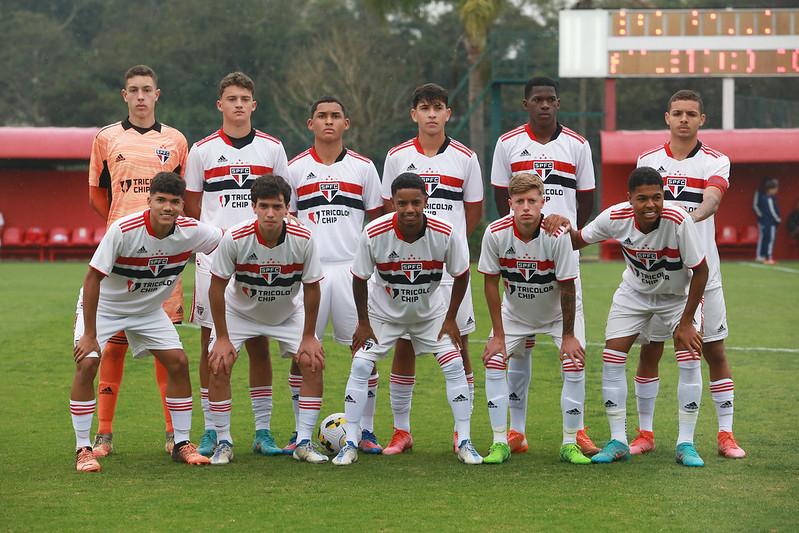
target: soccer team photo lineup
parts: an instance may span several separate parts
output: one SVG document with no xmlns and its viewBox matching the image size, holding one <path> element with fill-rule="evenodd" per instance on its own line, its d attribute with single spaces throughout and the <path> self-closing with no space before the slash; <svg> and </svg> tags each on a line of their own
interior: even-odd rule
<svg viewBox="0 0 799 533">
<path fill-rule="evenodd" d="M 701 94 L 687 87 L 663 101 L 663 143 L 640 154 L 627 180 L 626 195 L 594 217 L 595 178 L 590 145 L 585 138 L 559 121 L 559 83 L 548 77 L 533 77 L 518 91 L 527 121 L 496 138 L 489 179 L 499 218 L 484 226 L 478 257 L 470 257 L 468 237 L 479 229 L 485 211 L 481 162 L 474 151 L 445 132 L 452 113 L 447 89 L 433 83 L 418 84 L 407 104 L 417 135 L 388 149 L 383 170 L 346 144 L 350 103 L 322 93 L 309 105 L 306 126 L 314 142 L 290 160 L 278 138 L 252 127 L 252 114 L 257 105 L 255 82 L 243 72 L 231 72 L 219 80 L 216 103 L 222 125 L 190 148 L 180 130 L 156 120 L 159 80 L 152 68 L 137 64 L 123 73 L 121 96 L 128 108 L 125 119 L 102 128 L 93 141 L 88 178 L 90 206 L 107 221 L 107 229 L 92 257 L 77 298 L 73 354 L 76 366 L 69 401 L 78 472 L 101 472 L 103 459 L 114 452 L 113 420 L 128 349 L 135 358 L 153 356 L 166 430 L 164 448 L 174 461 L 195 465 L 227 465 L 244 451 L 316 464 L 354 465 L 362 454 L 398 455 L 414 448 L 411 415 L 417 357 L 432 355 L 441 371 L 452 418 L 452 441 L 442 442 L 465 465 L 500 464 L 529 449 L 525 433 L 535 345 L 552 340 L 560 355 L 562 441 L 552 460 L 584 466 L 624 461 L 655 449 L 654 408 L 660 384 L 658 367 L 668 344 L 677 363 L 678 437 L 659 445 L 674 448 L 674 462 L 685 467 L 704 467 L 701 451 L 737 460 L 747 455 L 733 435 L 734 380 L 724 347 L 728 329 L 714 219 L 730 183 L 730 160 L 698 139 L 706 117 Z M 584 308 L 597 304 L 582 298 L 579 249 L 608 240 L 618 241 L 626 267 L 610 304 L 601 361 L 587 357 Z M 231 375 L 244 348 L 249 359 L 249 390 L 254 427 L 251 435 L 233 435 Z M 590 437 L 585 426 L 586 366 L 601 364 L 601 398 L 610 431 L 603 447 L 596 434 L 607 435 L 596 421 Z M 277 442 L 271 428 L 273 392 L 291 395 L 295 425 L 288 442 Z M 329 374 L 321 341 L 327 330 L 353 355 L 348 376 Z M 719 429 L 715 441 L 693 442 L 704 387 L 708 387 Z M 175 326 L 187 319 L 199 327 L 200 353 L 185 353 Z M 487 307 L 492 332 L 485 343 L 470 345 L 469 335 L 476 331 L 475 304 Z M 193 260 L 196 275 L 190 316 L 184 317 L 181 272 Z M 471 434 L 473 409 L 487 409 L 492 435 L 488 449 L 477 449 L 488 436 Z M 343 398 L 322 408 L 323 385 L 328 381 L 346 382 Z M 197 442 L 191 439 L 193 404 L 198 388 L 204 429 Z M 626 377 L 628 353 L 638 343 L 641 352 L 631 392 Z M 633 391 L 637 407 L 637 434 L 629 438 L 626 407 Z M 375 412 L 380 380 L 390 395 L 391 414 Z M 393 435 L 376 435 L 374 417 L 393 417 Z M 290 359 L 289 375 L 273 375 L 270 356 Z M 472 291 L 470 261 L 483 279 L 484 292 Z M 474 387 L 477 367 L 484 373 L 484 395 Z M 708 365 L 709 381 L 702 382 L 702 359 Z M 682 187 L 673 187 L 673 176 L 682 176 Z M 239 399 L 236 416 L 247 416 Z M 95 412 L 100 422 L 92 439 Z"/>
</svg>

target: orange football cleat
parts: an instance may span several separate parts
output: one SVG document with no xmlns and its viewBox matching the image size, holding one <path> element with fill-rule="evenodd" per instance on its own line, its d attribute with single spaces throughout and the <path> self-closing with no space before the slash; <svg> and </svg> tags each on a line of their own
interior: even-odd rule
<svg viewBox="0 0 799 533">
<path fill-rule="evenodd" d="M 526 453 L 528 450 L 528 443 L 525 434 L 512 429 L 508 432 L 508 444 L 512 453 Z"/>
<path fill-rule="evenodd" d="M 718 447 L 719 455 L 729 458 L 743 458 L 746 456 L 746 452 L 741 448 L 740 448 L 735 439 L 732 432 L 722 431 L 718 433 Z"/>
<path fill-rule="evenodd" d="M 630 444 L 630 455 L 639 455 L 648 453 L 656 449 L 654 434 L 652 431 L 638 430 L 638 435 Z"/>
<path fill-rule="evenodd" d="M 394 455 L 402 453 L 413 448 L 413 440 L 411 434 L 406 431 L 394 428 L 394 432 L 388 446 L 384 448 L 382 454 L 387 455 Z"/>
<path fill-rule="evenodd" d="M 94 453 L 90 447 L 84 447 L 76 450 L 76 470 L 80 472 L 101 472 L 101 466 L 97 460 Z"/>
<path fill-rule="evenodd" d="M 578 430 L 576 437 L 576 441 L 582 452 L 585 456 L 590 457 L 597 454 L 600 450 L 593 442 L 586 432 L 588 428 L 587 426 L 583 429 Z"/>
<path fill-rule="evenodd" d="M 177 462 L 182 462 L 194 465 L 203 465 L 210 464 L 210 459 L 200 454 L 194 444 L 188 441 L 183 441 L 185 442 L 175 444 L 171 454 L 173 459 Z"/>
</svg>

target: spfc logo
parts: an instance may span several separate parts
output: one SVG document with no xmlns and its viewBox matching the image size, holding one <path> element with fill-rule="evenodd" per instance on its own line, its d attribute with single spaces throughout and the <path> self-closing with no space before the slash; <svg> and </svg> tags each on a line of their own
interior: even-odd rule
<svg viewBox="0 0 799 533">
<path fill-rule="evenodd" d="M 132 185 L 132 179 L 128 179 L 126 180 L 121 181 L 120 186 L 121 189 L 123 193 L 126 193 L 130 189 Z"/>
<path fill-rule="evenodd" d="M 533 170 L 541 179 L 545 181 L 548 177 L 550 173 L 554 170 L 554 162 L 550 161 L 535 161 L 533 165 Z"/>
<path fill-rule="evenodd" d="M 281 267 L 278 265 L 270 265 L 266 266 L 261 266 L 259 272 L 262 277 L 268 282 L 266 283 L 272 284 L 275 279 L 280 275 L 281 271 Z"/>
<path fill-rule="evenodd" d="M 517 261 L 517 268 L 526 281 L 529 281 L 537 269 L 537 261 Z"/>
<path fill-rule="evenodd" d="M 168 258 L 164 257 L 158 257 L 154 258 L 150 258 L 148 261 L 148 267 L 155 276 L 158 276 L 160 273 L 168 263 Z"/>
<path fill-rule="evenodd" d="M 169 159 L 170 155 L 170 151 L 166 149 L 162 148 L 159 148 L 154 151 L 162 164 L 165 164 L 168 159 Z"/>
<path fill-rule="evenodd" d="M 687 182 L 686 178 L 674 177 L 667 177 L 665 180 L 665 186 L 667 190 L 671 193 L 673 197 L 677 197 L 683 191 L 686 186 Z"/>
<path fill-rule="evenodd" d="M 336 195 L 339 191 L 339 182 L 321 182 L 319 185 L 319 189 L 322 194 L 329 203 Z"/>
<path fill-rule="evenodd" d="M 236 181 L 239 186 L 250 176 L 250 166 L 230 166 L 230 174 L 232 178 Z"/>
<path fill-rule="evenodd" d="M 658 257 L 656 252 L 650 251 L 637 251 L 635 255 L 638 260 L 644 265 L 647 270 L 649 270 L 653 264 L 657 261 Z"/>
<path fill-rule="evenodd" d="M 401 262 L 401 270 L 411 283 L 415 282 L 415 281 L 422 272 L 422 262 Z"/>
<path fill-rule="evenodd" d="M 141 284 L 141 283 L 133 281 L 134 280 L 128 280 L 127 283 L 127 288 L 128 292 L 134 292 L 140 288 Z"/>
<path fill-rule="evenodd" d="M 431 196 L 436 189 L 440 183 L 440 176 L 436 175 L 426 175 L 421 177 L 425 184 L 427 195 Z"/>
</svg>

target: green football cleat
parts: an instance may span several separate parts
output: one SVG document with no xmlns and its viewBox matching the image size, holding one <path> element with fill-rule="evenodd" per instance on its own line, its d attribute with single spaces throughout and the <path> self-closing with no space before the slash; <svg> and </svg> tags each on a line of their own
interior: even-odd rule
<svg viewBox="0 0 799 533">
<path fill-rule="evenodd" d="M 598 453 L 591 458 L 592 463 L 607 464 L 621 460 L 628 460 L 630 457 L 629 446 L 615 439 L 613 439 L 606 444 Z"/>
<path fill-rule="evenodd" d="M 591 459 L 583 454 L 580 448 L 577 444 L 565 444 L 560 449 L 560 459 L 561 461 L 579 465 L 585 465 L 593 463 Z"/>
<path fill-rule="evenodd" d="M 699 455 L 692 443 L 683 442 L 678 444 L 676 448 L 676 462 L 685 466 L 692 467 L 703 467 L 705 464 L 703 460 Z"/>
<path fill-rule="evenodd" d="M 484 464 L 501 464 L 509 460 L 511 454 L 509 445 L 505 443 L 497 442 L 490 446 L 488 455 L 482 459 Z"/>
<path fill-rule="evenodd" d="M 284 454 L 283 449 L 277 446 L 273 436 L 269 429 L 263 429 L 259 430 L 256 430 L 253 445 L 253 449 L 254 453 L 270 456 L 280 455 Z"/>
<path fill-rule="evenodd" d="M 217 432 L 214 430 L 205 430 L 205 431 L 200 441 L 199 446 L 197 450 L 200 454 L 206 457 L 211 457 L 213 454 L 217 444 Z"/>
</svg>

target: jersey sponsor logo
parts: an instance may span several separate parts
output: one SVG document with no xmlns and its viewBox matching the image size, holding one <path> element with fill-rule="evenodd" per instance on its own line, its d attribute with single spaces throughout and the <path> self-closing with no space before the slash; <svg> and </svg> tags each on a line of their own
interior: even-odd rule
<svg viewBox="0 0 799 533">
<path fill-rule="evenodd" d="M 250 175 L 251 171 L 249 166 L 230 166 L 230 175 L 236 182 L 240 186 Z"/>
<path fill-rule="evenodd" d="M 155 151 L 156 155 L 162 164 L 165 164 L 168 159 L 169 159 L 170 155 L 170 151 L 162 147 L 161 148 L 157 148 Z"/>
<path fill-rule="evenodd" d="M 533 166 L 534 171 L 541 179 L 545 181 L 549 175 L 554 169 L 554 161 L 534 161 Z"/>
<path fill-rule="evenodd" d="M 261 266 L 259 270 L 260 275 L 266 280 L 268 284 L 272 284 L 275 279 L 280 275 L 281 271 L 281 267 L 277 265 L 269 265 L 265 266 Z"/>
<path fill-rule="evenodd" d="M 250 298 L 251 298 L 255 297 L 258 293 L 258 291 L 245 286 L 243 286 L 242 289 L 242 293 L 246 296 Z"/>
<path fill-rule="evenodd" d="M 140 288 L 141 287 L 141 283 L 140 282 L 136 282 L 132 280 L 127 280 L 127 288 L 128 292 L 134 292 Z"/>
<path fill-rule="evenodd" d="M 129 179 L 120 182 L 120 187 L 122 191 L 122 192 L 126 193 L 130 189 L 133 180 Z"/>
<path fill-rule="evenodd" d="M 219 195 L 218 200 L 222 208 L 229 207 L 232 209 L 237 208 L 244 208 L 252 206 L 249 193 L 231 193 L 227 194 L 223 194 Z"/>
<path fill-rule="evenodd" d="M 156 277 L 168 263 L 169 259 L 165 257 L 158 257 L 154 258 L 150 258 L 148 261 L 148 268 Z"/>
<path fill-rule="evenodd" d="M 426 175 L 421 177 L 425 184 L 427 195 L 431 196 L 436 189 L 440 183 L 440 176 L 436 175 Z"/>
<path fill-rule="evenodd" d="M 401 270 L 411 283 L 412 283 L 417 279 L 423 268 L 422 262 L 401 262 Z"/>
<path fill-rule="evenodd" d="M 323 182 L 319 184 L 319 189 L 322 194 L 329 203 L 335 196 L 336 196 L 340 189 L 339 182 Z"/>
<path fill-rule="evenodd" d="M 658 258 L 658 254 L 655 252 L 640 251 L 636 251 L 635 255 L 639 262 L 640 262 L 644 265 L 646 269 L 650 269 L 652 265 L 656 262 Z"/>
<path fill-rule="evenodd" d="M 120 188 L 123 193 L 126 193 L 130 191 L 137 194 L 142 193 L 149 193 L 150 179 L 148 178 L 136 178 L 132 179 L 120 180 Z"/>
<path fill-rule="evenodd" d="M 517 268 L 524 278 L 528 282 L 537 269 L 538 263 L 537 261 L 516 261 Z"/>
<path fill-rule="evenodd" d="M 665 179 L 665 186 L 671 193 L 673 197 L 677 197 L 683 190 L 686 187 L 687 181 L 685 178 L 675 177 L 669 177 Z"/>
</svg>

